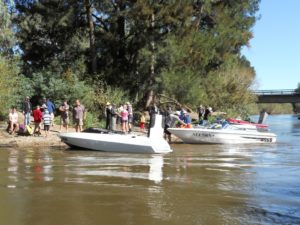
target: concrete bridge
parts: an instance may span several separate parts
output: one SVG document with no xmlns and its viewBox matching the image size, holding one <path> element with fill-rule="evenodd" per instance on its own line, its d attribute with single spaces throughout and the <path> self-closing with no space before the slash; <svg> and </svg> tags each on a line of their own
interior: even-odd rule
<svg viewBox="0 0 300 225">
<path fill-rule="evenodd" d="M 300 92 L 299 90 L 291 89 L 286 89 L 282 90 L 258 90 L 253 92 L 258 96 L 258 100 L 257 103 L 291 103 L 293 104 L 300 103 Z"/>
</svg>

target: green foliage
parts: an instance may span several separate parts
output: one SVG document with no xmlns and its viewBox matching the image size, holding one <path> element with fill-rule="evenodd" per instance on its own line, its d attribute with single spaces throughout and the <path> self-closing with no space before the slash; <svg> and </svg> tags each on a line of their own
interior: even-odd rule
<svg viewBox="0 0 300 225">
<path fill-rule="evenodd" d="M 227 55 L 223 63 L 216 68 L 211 70 L 212 64 L 217 61 L 214 52 L 214 42 L 207 40 L 205 36 L 200 33 L 191 35 L 186 37 L 180 41 L 172 36 L 168 41 L 164 51 L 166 56 L 168 53 L 168 69 L 164 69 L 157 80 L 161 85 L 161 90 L 168 96 L 188 105 L 209 105 L 218 110 L 233 111 L 241 113 L 248 104 L 255 101 L 255 96 L 251 93 L 250 88 L 252 86 L 255 76 L 255 72 L 244 59 L 234 55 Z M 211 49 L 211 55 L 210 51 L 204 52 L 208 49 Z"/>
<path fill-rule="evenodd" d="M 8 11 L 7 5 L 6 5 L 4 1 L 0 1 L 0 54 L 5 55 L 3 54 L 7 55 L 12 52 L 12 48 L 14 44 L 15 40 L 15 39 L 12 27 L 12 16 Z"/>
<path fill-rule="evenodd" d="M 52 99 L 57 106 L 61 104 L 64 100 L 68 100 L 71 105 L 75 102 L 76 99 L 80 99 L 83 104 L 88 108 L 93 108 L 93 102 L 94 90 L 88 85 L 83 81 L 79 81 L 77 75 L 69 70 L 62 74 L 56 74 L 49 71 L 44 71 L 32 74 L 31 85 L 32 93 L 34 93 L 34 98 L 36 98 L 36 103 L 40 103 L 38 102 L 41 101 L 42 97 L 46 97 Z"/>
<path fill-rule="evenodd" d="M 249 113 L 253 115 L 257 114 L 263 110 L 269 113 L 270 114 L 294 114 L 292 104 L 287 103 L 281 104 L 273 103 L 271 104 L 253 104 L 249 105 L 248 109 Z"/>
<path fill-rule="evenodd" d="M 28 1 L 16 0 L 15 24 L 22 60 L 21 73 L 18 77 L 22 96 L 30 95 L 36 105 L 44 95 L 53 99 L 58 105 L 66 98 L 72 103 L 78 97 L 91 112 L 101 114 L 107 101 L 119 104 L 130 100 L 140 106 L 146 99 L 147 93 L 153 92 L 155 96 L 163 94 L 180 102 L 192 106 L 200 103 L 224 110 L 236 110 L 243 111 L 246 105 L 254 101 L 254 97 L 248 91 L 255 78 L 255 72 L 248 62 L 240 54 L 241 47 L 246 45 L 252 36 L 251 29 L 255 21 L 259 0 L 235 1 L 154 1 L 146 0 L 128 1 L 84 1 L 64 0 L 52 0 Z M 5 37 L 12 40 L 7 32 Z M 96 67 L 92 66 L 96 57 Z M 10 27 L 9 19 L 6 26 Z"/>
<path fill-rule="evenodd" d="M 17 90 L 18 92 L 18 69 L 14 60 L 3 57 L 0 54 L 0 106 L 1 104 L 0 111 L 0 116 L 7 115 L 8 111 L 11 106 L 16 106 L 16 103 L 18 99 Z"/>
<path fill-rule="evenodd" d="M 104 120 L 100 121 L 99 120 L 96 114 L 95 116 L 95 113 L 87 112 L 86 115 L 86 117 L 84 121 L 84 126 L 85 128 L 94 127 L 100 127 L 104 128 L 105 127 L 105 123 Z"/>
<path fill-rule="evenodd" d="M 204 96 L 204 104 L 209 105 L 216 109 L 226 110 L 231 109 L 239 110 L 238 109 L 244 110 L 245 106 L 255 101 L 255 97 L 250 90 L 250 88 L 253 82 L 255 74 L 252 68 L 246 66 L 241 63 L 239 59 L 233 58 L 227 61 L 221 66 L 219 70 L 213 71 L 209 73 L 207 78 L 203 80 L 201 87 L 205 90 L 206 96 Z"/>
</svg>

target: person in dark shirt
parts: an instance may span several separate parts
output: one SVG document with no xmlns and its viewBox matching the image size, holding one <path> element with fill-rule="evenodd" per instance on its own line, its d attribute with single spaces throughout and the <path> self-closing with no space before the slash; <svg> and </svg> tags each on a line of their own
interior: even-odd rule
<svg viewBox="0 0 300 225">
<path fill-rule="evenodd" d="M 70 108 L 66 99 L 61 105 L 59 108 L 60 114 L 61 114 L 60 125 L 60 132 L 62 131 L 62 127 L 65 127 L 66 128 L 66 132 L 68 132 L 69 118 L 69 110 Z"/>
<path fill-rule="evenodd" d="M 204 125 L 208 122 L 209 118 L 212 114 L 213 113 L 212 108 L 208 106 L 207 108 L 206 106 L 205 112 L 203 118 L 203 125 Z"/>
<path fill-rule="evenodd" d="M 24 125 L 27 126 L 25 125 L 30 125 L 30 121 L 31 123 L 30 119 L 32 110 L 32 106 L 30 102 L 30 100 L 28 96 L 27 95 L 23 103 L 22 108 L 24 116 Z"/>
<path fill-rule="evenodd" d="M 203 118 L 205 111 L 205 109 L 201 104 L 197 109 L 198 116 L 199 124 L 202 124 L 203 120 Z"/>
<path fill-rule="evenodd" d="M 112 105 L 108 102 L 107 101 L 106 108 L 106 124 L 105 128 L 108 130 L 112 130 L 112 115 L 113 117 L 112 110 Z"/>
</svg>

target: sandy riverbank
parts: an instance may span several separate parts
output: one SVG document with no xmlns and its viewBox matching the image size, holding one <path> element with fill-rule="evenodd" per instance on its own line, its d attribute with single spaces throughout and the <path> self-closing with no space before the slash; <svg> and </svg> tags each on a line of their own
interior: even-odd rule
<svg viewBox="0 0 300 225">
<path fill-rule="evenodd" d="M 59 132 L 59 126 L 54 126 L 50 128 L 49 136 L 45 137 L 44 131 L 42 131 L 42 135 L 38 136 L 23 136 L 15 134 L 13 135 L 8 134 L 5 129 L 7 128 L 3 124 L 0 128 L 0 147 L 67 147 L 60 139 L 58 136 Z M 70 128 L 68 132 L 74 132 L 75 130 L 74 128 Z"/>
</svg>

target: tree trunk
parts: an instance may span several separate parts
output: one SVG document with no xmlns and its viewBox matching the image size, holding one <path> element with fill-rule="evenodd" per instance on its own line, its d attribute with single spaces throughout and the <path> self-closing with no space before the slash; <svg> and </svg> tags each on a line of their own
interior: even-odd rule
<svg viewBox="0 0 300 225">
<path fill-rule="evenodd" d="M 94 31 L 95 31 L 94 25 L 92 17 L 92 8 L 90 3 L 89 0 L 84 0 L 84 4 L 86 9 L 87 18 L 89 29 L 90 47 L 90 53 L 91 69 L 92 73 L 96 73 L 97 71 L 97 61 L 95 45 L 95 35 Z"/>
<path fill-rule="evenodd" d="M 146 110 L 150 105 L 152 101 L 153 103 L 154 97 L 154 91 L 153 90 L 149 90 L 147 94 L 147 97 L 145 106 Z"/>
<path fill-rule="evenodd" d="M 154 13 L 152 13 L 151 18 L 151 26 L 152 32 L 151 49 L 151 53 L 152 51 L 151 57 L 151 61 L 150 74 L 149 81 L 150 79 L 149 86 L 150 90 L 148 91 L 147 96 L 145 108 L 146 107 L 147 109 L 154 100 L 154 92 L 153 88 L 155 73 L 155 51 L 154 53 L 155 49 L 154 34 L 155 17 Z"/>
</svg>

